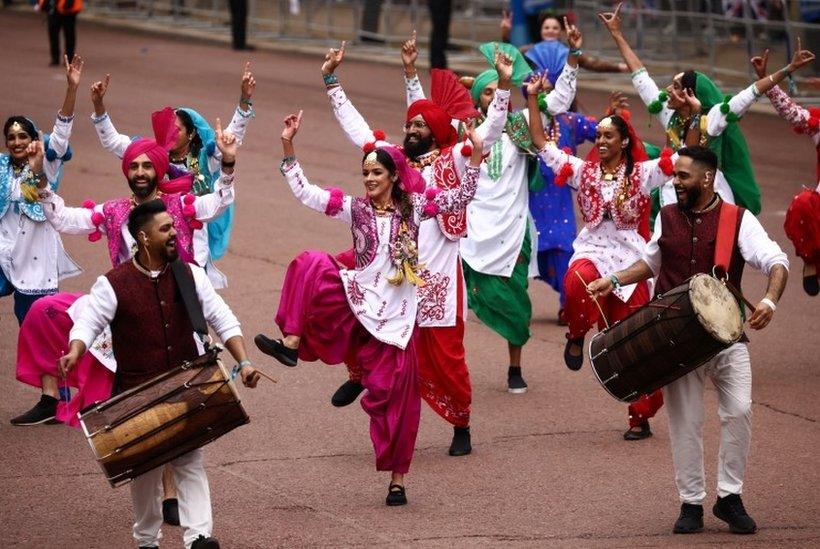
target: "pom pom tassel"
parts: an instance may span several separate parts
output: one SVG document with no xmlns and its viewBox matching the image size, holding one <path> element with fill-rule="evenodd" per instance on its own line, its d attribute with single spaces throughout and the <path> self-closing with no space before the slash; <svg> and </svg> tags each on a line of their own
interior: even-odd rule
<svg viewBox="0 0 820 549">
<path fill-rule="evenodd" d="M 665 147 L 661 152 L 659 163 L 659 167 L 664 175 L 668 176 L 672 176 L 674 172 L 674 168 L 671 159 L 673 152 L 671 148 Z"/>
</svg>

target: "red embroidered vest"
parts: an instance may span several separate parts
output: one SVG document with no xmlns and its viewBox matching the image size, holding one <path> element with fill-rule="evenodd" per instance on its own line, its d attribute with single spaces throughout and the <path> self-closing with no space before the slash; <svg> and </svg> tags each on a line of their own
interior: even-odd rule
<svg viewBox="0 0 820 549">
<path fill-rule="evenodd" d="M 577 194 L 577 200 L 584 220 L 592 229 L 600 224 L 608 211 L 618 230 L 633 230 L 637 229 L 649 203 L 649 197 L 644 191 L 640 181 L 641 163 L 636 163 L 633 168 L 632 174 L 628 177 L 629 183 L 624 200 L 619 204 L 614 198 L 610 201 L 604 200 L 600 190 L 601 170 L 599 164 L 592 162 L 585 162 L 582 168 L 579 188 Z"/>
<path fill-rule="evenodd" d="M 433 179 L 437 187 L 443 189 L 450 189 L 460 185 L 460 178 L 458 177 L 452 152 L 452 147 L 441 152 L 440 156 L 433 162 Z M 453 213 L 441 213 L 436 216 L 439 227 L 443 234 L 451 241 L 456 241 L 466 236 L 467 230 L 466 209 Z"/>
<path fill-rule="evenodd" d="M 198 356 L 198 352 L 194 338 L 194 332 L 171 269 L 167 268 L 154 280 L 137 269 L 131 260 L 116 267 L 105 275 L 112 287 L 117 299 L 117 310 L 111 325 L 113 350 L 117 363 L 115 383 L 115 392 L 127 390 Z"/>
<path fill-rule="evenodd" d="M 687 214 L 676 205 L 672 204 L 664 207 L 660 210 L 662 233 L 659 242 L 661 257 L 661 266 L 655 293 L 663 293 L 678 286 L 694 275 L 700 273 L 711 274 L 714 265 L 716 240 L 720 213 L 720 205 L 703 214 Z M 738 220 L 735 235 L 735 244 L 728 271 L 729 281 L 740 290 L 743 271 L 745 263 L 737 244 L 737 239 L 743 214 L 746 210 L 738 207 Z"/>
</svg>

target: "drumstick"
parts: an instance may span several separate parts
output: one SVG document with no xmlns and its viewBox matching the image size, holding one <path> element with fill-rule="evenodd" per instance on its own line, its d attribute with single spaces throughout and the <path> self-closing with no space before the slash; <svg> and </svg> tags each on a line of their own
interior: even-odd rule
<svg viewBox="0 0 820 549">
<path fill-rule="evenodd" d="M 260 374 L 263 377 L 273 382 L 274 383 L 278 383 L 278 381 L 274 378 L 273 377 L 266 374 L 262 371 L 258 369 L 256 369 L 256 372 Z"/>
<path fill-rule="evenodd" d="M 597 299 L 598 298 L 592 295 L 587 284 L 582 277 L 578 271 L 573 271 L 574 273 L 579 279 L 594 302 L 598 308 L 603 319 L 608 330 L 610 326 L 602 308 Z"/>
</svg>

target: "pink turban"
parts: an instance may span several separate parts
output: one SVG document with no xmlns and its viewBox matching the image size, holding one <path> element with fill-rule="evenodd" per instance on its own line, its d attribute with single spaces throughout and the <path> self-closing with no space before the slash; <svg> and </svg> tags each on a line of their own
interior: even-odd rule
<svg viewBox="0 0 820 549">
<path fill-rule="evenodd" d="M 406 155 L 398 148 L 391 146 L 386 146 L 381 148 L 389 154 L 396 166 L 396 170 L 401 188 L 406 192 L 411 193 L 424 193 L 426 185 L 423 178 L 418 170 L 414 169 L 408 165 Z"/>
<path fill-rule="evenodd" d="M 128 176 L 129 166 L 135 159 L 145 153 L 152 163 L 156 173 L 157 181 L 161 181 L 165 178 L 169 165 L 169 160 L 168 151 L 157 143 L 154 139 L 141 138 L 132 142 L 126 149 L 122 159 L 122 170 L 124 175 Z"/>
<path fill-rule="evenodd" d="M 155 170 L 159 189 L 163 192 L 168 193 L 186 192 L 190 190 L 193 182 L 193 174 L 187 174 L 181 177 L 168 181 L 165 177 L 169 169 L 169 152 L 173 146 L 178 136 L 178 129 L 176 125 L 176 114 L 172 108 L 167 107 L 159 111 L 152 113 L 152 126 L 154 131 L 155 139 L 142 138 L 132 142 L 125 151 L 122 161 L 122 169 L 127 178 L 130 163 L 142 154 L 146 154 L 152 163 Z"/>
</svg>

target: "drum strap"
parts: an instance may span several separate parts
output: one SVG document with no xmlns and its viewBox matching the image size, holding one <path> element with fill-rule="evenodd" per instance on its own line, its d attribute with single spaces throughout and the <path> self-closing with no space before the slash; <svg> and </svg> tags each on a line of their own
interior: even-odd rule
<svg viewBox="0 0 820 549">
<path fill-rule="evenodd" d="M 724 201 L 721 205 L 719 216 L 716 239 L 714 265 L 723 274 L 728 273 L 731 260 L 734 251 L 737 228 L 739 207 Z"/>
<path fill-rule="evenodd" d="M 209 348 L 209 341 L 208 330 L 200 302 L 197 295 L 195 284 L 191 271 L 183 261 L 177 259 L 171 263 L 172 271 L 190 320 L 195 332 L 196 332 L 205 346 L 206 350 Z"/>
</svg>

